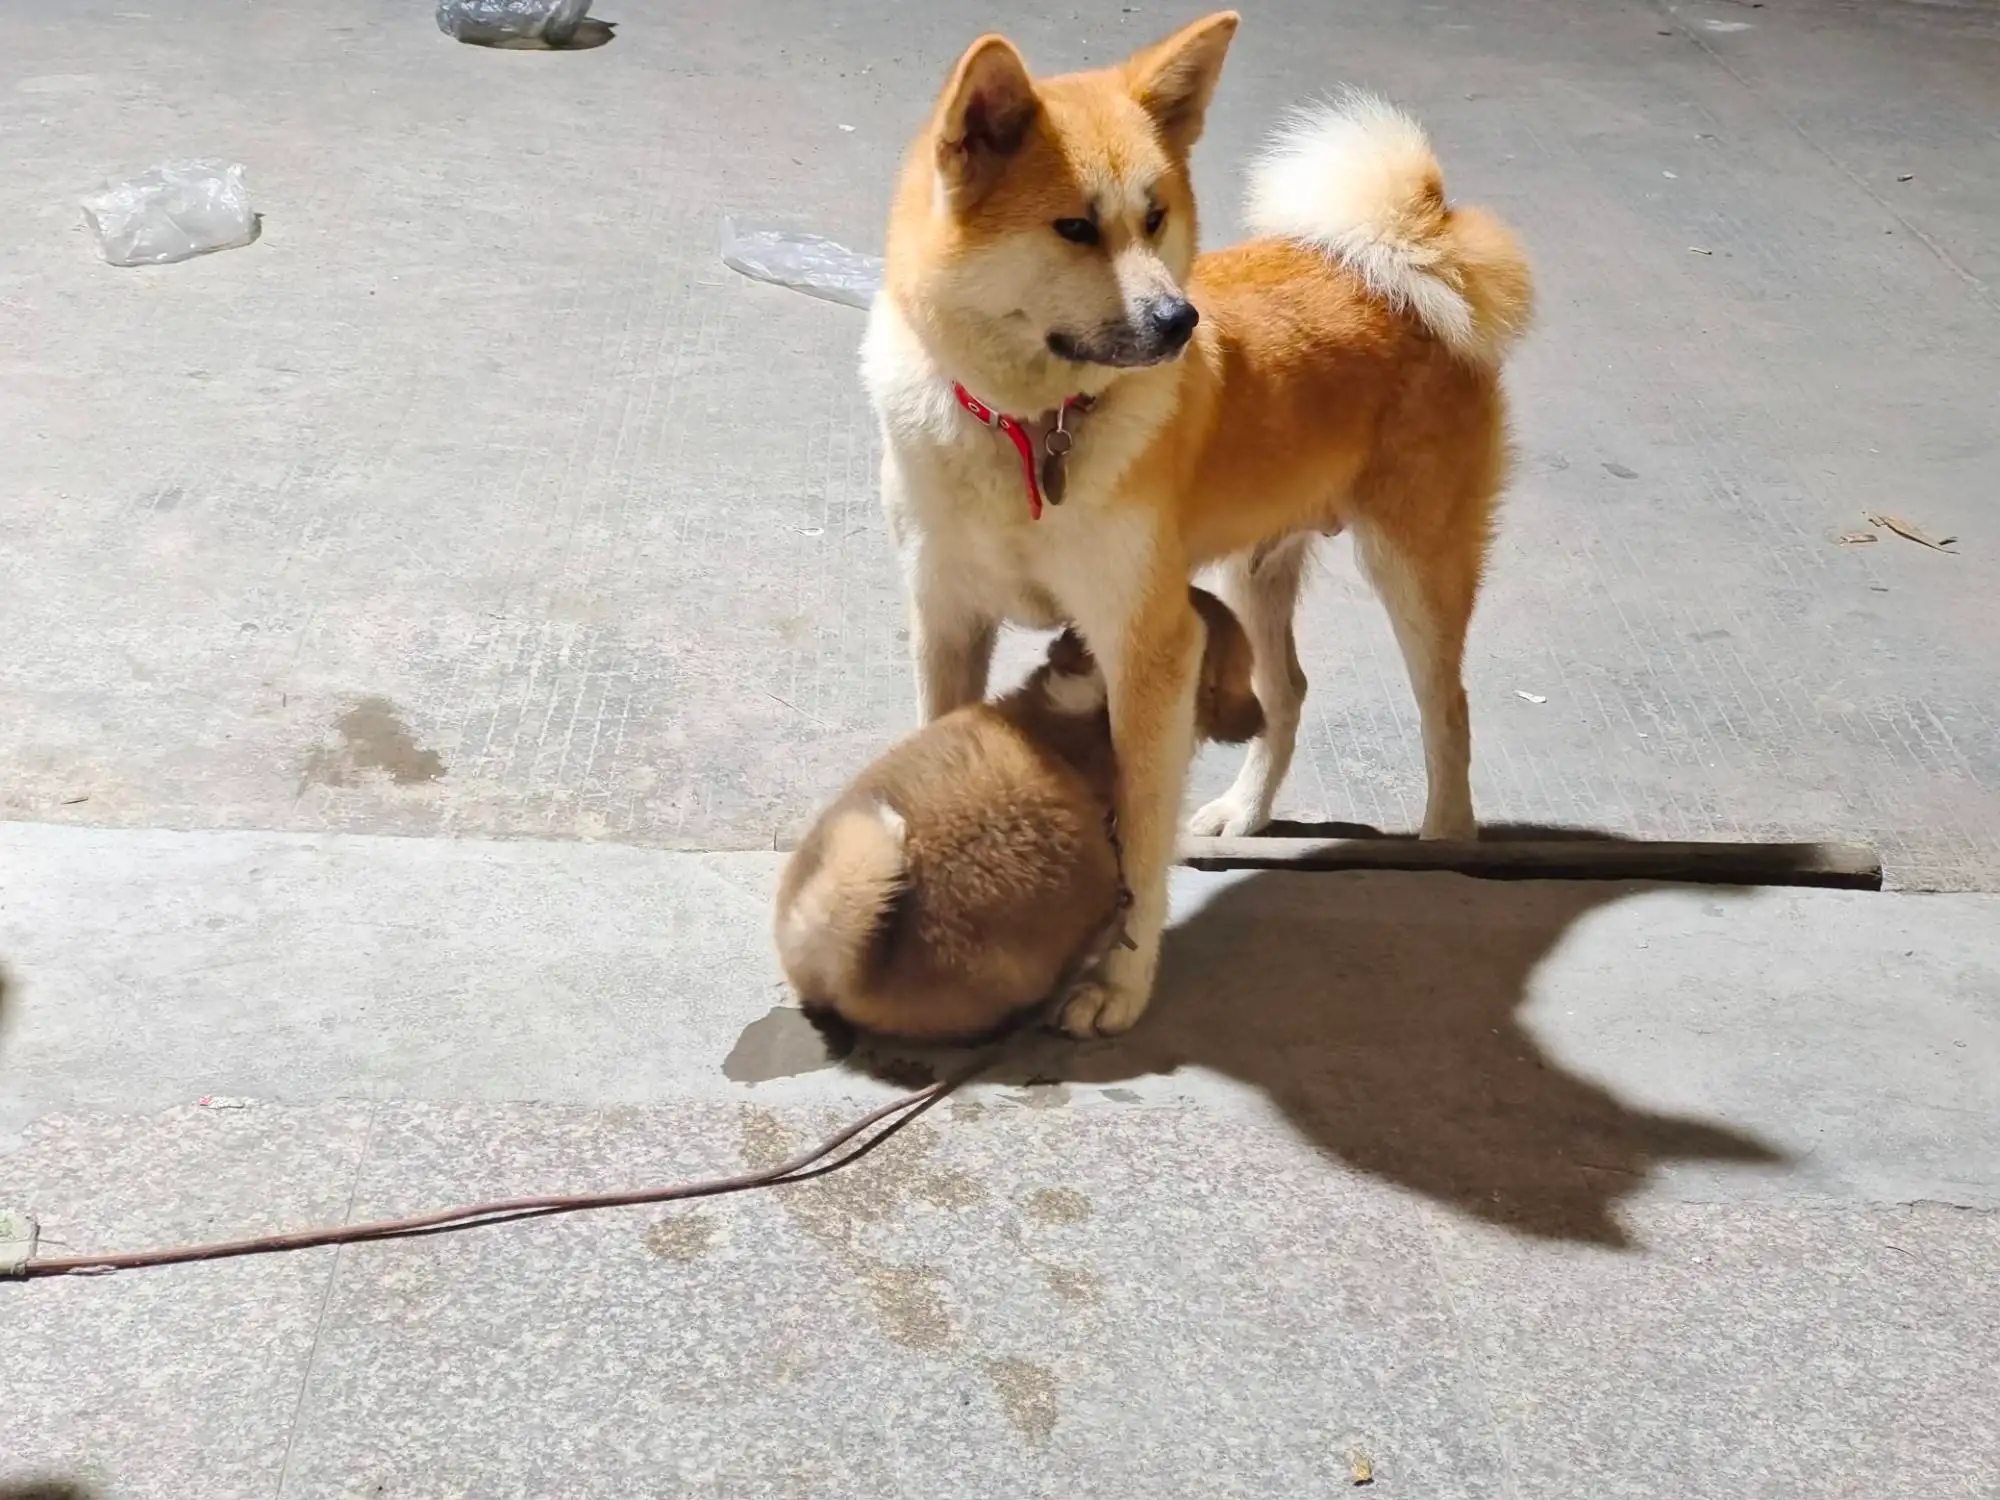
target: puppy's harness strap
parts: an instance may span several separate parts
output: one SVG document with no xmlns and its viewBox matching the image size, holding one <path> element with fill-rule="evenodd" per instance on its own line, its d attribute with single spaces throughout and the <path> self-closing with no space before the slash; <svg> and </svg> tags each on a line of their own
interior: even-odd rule
<svg viewBox="0 0 2000 1500">
<path fill-rule="evenodd" d="M 1040 520 L 1044 507 L 1044 487 L 1040 477 L 1032 438 L 1025 424 L 1015 418 L 997 412 L 978 400 L 961 383 L 953 382 L 952 390 L 961 407 L 987 427 L 996 429 L 1008 437 L 1019 455 L 1032 519 Z M 1063 419 L 1073 410 L 1087 410 L 1091 403 L 1089 396 L 1075 396 L 1065 400 L 1058 410 L 1054 427 L 1044 441 L 1052 484 L 1048 485 L 1050 503 L 1061 504 L 1062 463 L 1073 440 Z"/>
</svg>

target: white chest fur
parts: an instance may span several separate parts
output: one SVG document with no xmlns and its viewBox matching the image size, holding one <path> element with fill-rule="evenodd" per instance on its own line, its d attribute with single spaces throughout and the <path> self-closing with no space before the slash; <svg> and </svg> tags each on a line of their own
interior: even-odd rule
<svg viewBox="0 0 2000 1500">
<path fill-rule="evenodd" d="M 1065 503 L 1045 506 L 1036 519 L 1019 450 L 1006 434 L 984 425 L 959 405 L 950 383 L 886 299 L 877 299 L 864 349 L 863 374 L 882 425 L 884 448 L 883 500 L 906 567 L 922 571 L 930 588 L 944 587 L 964 609 L 984 617 L 1045 629 L 1079 617 L 1084 603 L 1072 596 L 1090 580 L 1090 557 L 1108 558 L 1132 546 L 1131 516 L 1115 513 L 1110 502 L 1150 433 L 1115 401 L 1076 422 Z"/>
</svg>

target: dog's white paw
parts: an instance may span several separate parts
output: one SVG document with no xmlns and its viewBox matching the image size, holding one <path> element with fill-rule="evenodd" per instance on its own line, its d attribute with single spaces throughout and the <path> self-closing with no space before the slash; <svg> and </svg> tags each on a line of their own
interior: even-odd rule
<svg viewBox="0 0 2000 1500">
<path fill-rule="evenodd" d="M 1092 978 L 1080 982 L 1061 1006 L 1055 1019 L 1056 1028 L 1075 1039 L 1089 1039 L 1120 1034 L 1130 1029 L 1145 1011 L 1147 1000 L 1146 993 Z"/>
<path fill-rule="evenodd" d="M 1261 832 L 1270 822 L 1269 810 L 1242 805 L 1232 791 L 1208 803 L 1193 814 L 1188 823 L 1189 832 L 1196 836 L 1246 837 Z"/>
</svg>

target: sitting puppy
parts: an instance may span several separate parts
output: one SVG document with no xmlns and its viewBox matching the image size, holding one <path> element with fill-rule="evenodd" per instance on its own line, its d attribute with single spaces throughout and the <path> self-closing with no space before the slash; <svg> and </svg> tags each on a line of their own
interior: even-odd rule
<svg viewBox="0 0 2000 1500">
<path fill-rule="evenodd" d="M 855 1029 L 927 1042 L 964 1041 L 991 1035 L 1053 997 L 1090 969 L 1122 934 L 1123 884 L 1111 816 L 1116 772 L 1103 676 L 1079 636 L 1067 631 L 1052 644 L 1046 661 L 1016 690 L 994 702 L 971 705 L 941 717 L 882 756 L 819 818 L 788 864 L 777 899 L 776 938 L 781 962 L 807 1013 L 826 1030 Z M 1236 617 L 1213 595 L 1190 589 L 1207 632 L 1197 698 L 1196 731 L 1206 739 L 1242 743 L 1261 731 L 1264 717 L 1251 685 L 1252 648 Z"/>
</svg>

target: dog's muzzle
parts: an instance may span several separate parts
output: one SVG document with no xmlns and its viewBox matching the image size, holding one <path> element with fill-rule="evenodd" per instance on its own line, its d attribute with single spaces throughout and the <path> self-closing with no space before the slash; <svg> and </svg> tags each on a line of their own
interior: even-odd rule
<svg viewBox="0 0 2000 1500">
<path fill-rule="evenodd" d="M 1131 321 L 1102 328 L 1088 338 L 1059 331 L 1049 333 L 1046 346 L 1060 358 L 1076 363 L 1121 367 L 1142 367 L 1162 363 L 1177 357 L 1187 345 L 1200 321 L 1199 311 L 1188 299 L 1176 294 L 1152 298 L 1140 307 Z"/>
</svg>

